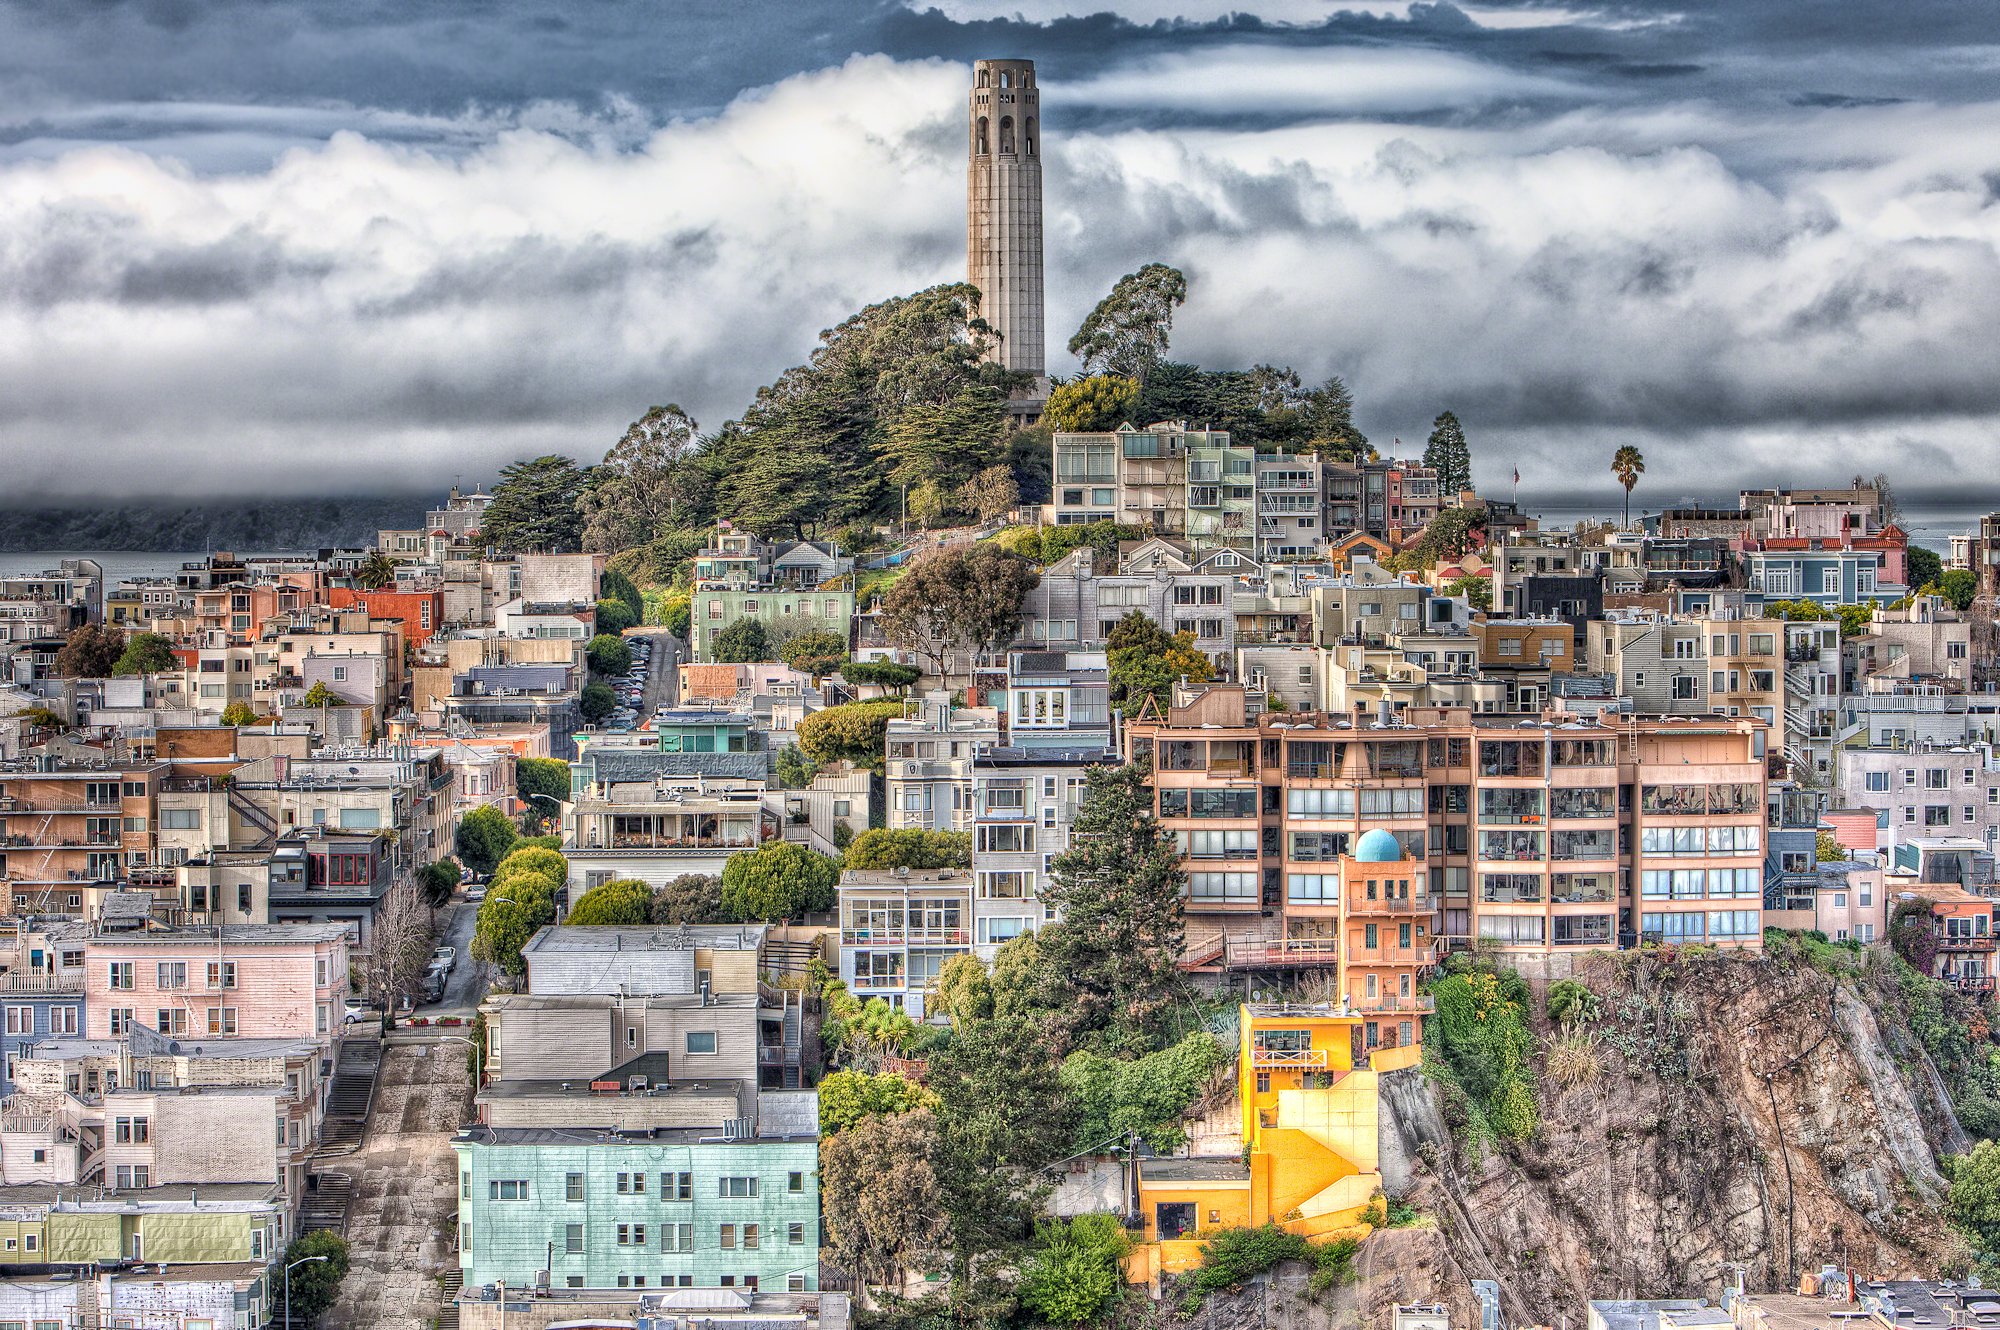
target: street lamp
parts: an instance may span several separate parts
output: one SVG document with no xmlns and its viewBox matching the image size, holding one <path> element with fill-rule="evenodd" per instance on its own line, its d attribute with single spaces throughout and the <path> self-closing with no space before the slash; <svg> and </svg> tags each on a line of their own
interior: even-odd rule
<svg viewBox="0 0 2000 1330">
<path fill-rule="evenodd" d="M 326 1262 L 330 1258 L 324 1255 L 307 1256 L 284 1267 L 284 1311 L 286 1330 L 291 1330 L 292 1324 L 289 1306 L 289 1279 L 291 1271 L 301 1265 L 317 1262 Z"/>
<path fill-rule="evenodd" d="M 529 799 L 540 799 L 552 804 L 557 811 L 557 820 L 559 825 L 562 812 L 565 806 L 563 802 L 545 794 L 537 792 L 530 792 L 524 796 Z"/>
</svg>

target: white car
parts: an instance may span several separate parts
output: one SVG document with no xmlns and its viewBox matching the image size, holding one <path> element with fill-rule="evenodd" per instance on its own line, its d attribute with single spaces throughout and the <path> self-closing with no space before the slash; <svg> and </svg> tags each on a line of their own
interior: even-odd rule
<svg viewBox="0 0 2000 1330">
<path fill-rule="evenodd" d="M 350 996 L 344 1002 L 344 1023 L 353 1023 L 365 1019 L 369 1008 L 365 1000 L 357 996 Z"/>
</svg>

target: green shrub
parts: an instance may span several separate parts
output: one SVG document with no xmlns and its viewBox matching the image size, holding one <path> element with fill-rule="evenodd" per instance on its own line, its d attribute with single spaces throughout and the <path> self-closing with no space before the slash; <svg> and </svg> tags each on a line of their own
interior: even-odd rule
<svg viewBox="0 0 2000 1330">
<path fill-rule="evenodd" d="M 1360 1244 L 1350 1237 L 1320 1244 L 1268 1223 L 1260 1227 L 1223 1229 L 1212 1233 L 1201 1245 L 1202 1263 L 1188 1278 L 1197 1297 L 1237 1286 L 1289 1259 L 1304 1262 L 1315 1267 L 1308 1286 L 1315 1294 L 1353 1281 L 1353 1257 Z"/>
<path fill-rule="evenodd" d="M 1597 994 L 1576 980 L 1561 980 L 1551 985 L 1546 996 L 1546 1009 L 1549 1020 L 1564 1026 L 1593 1023 L 1600 1015 L 1600 1002 Z"/>
<path fill-rule="evenodd" d="M 1462 1109 L 1470 1134 L 1476 1139 L 1524 1141 L 1532 1137 L 1538 1122 L 1530 1064 L 1534 1042 L 1525 1020 L 1528 998 L 1526 986 L 1516 973 L 1494 971 L 1489 965 L 1460 963 L 1455 971 L 1433 981 L 1429 989 L 1435 1001 L 1435 1014 L 1426 1019 L 1424 1065 L 1431 1078 L 1460 1092 L 1462 1101 L 1447 1094 L 1447 1109 Z"/>
<path fill-rule="evenodd" d="M 1062 1325 L 1080 1325 L 1099 1321 L 1123 1294 L 1122 1263 L 1132 1243 L 1116 1214 L 1100 1213 L 1077 1216 L 1068 1222 L 1053 1220 L 1036 1224 L 1036 1247 L 1022 1271 L 1020 1289 L 1021 1305 L 1045 1322 Z"/>
</svg>

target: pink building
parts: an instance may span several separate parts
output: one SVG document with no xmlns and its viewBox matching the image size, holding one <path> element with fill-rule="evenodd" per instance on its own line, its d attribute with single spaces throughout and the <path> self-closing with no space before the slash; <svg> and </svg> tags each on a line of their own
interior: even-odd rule
<svg viewBox="0 0 2000 1330">
<path fill-rule="evenodd" d="M 343 1000 L 348 992 L 348 931 L 340 924 L 281 924 L 207 927 L 186 926 L 85 934 L 85 1025 L 88 1038 L 121 1038 L 135 1025 L 149 1027 L 170 1038 L 308 1039 L 328 1043 L 340 1036 Z"/>
</svg>

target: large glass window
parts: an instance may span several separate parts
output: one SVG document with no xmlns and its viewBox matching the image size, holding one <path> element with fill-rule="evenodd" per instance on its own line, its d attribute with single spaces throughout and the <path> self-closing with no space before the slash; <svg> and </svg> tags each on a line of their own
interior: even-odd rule
<svg viewBox="0 0 2000 1330">
<path fill-rule="evenodd" d="M 1297 819 L 1333 817 L 1351 817 L 1355 811 L 1356 804 L 1354 791 L 1350 789 L 1292 789 L 1287 792 L 1287 812 L 1289 817 Z"/>
</svg>

